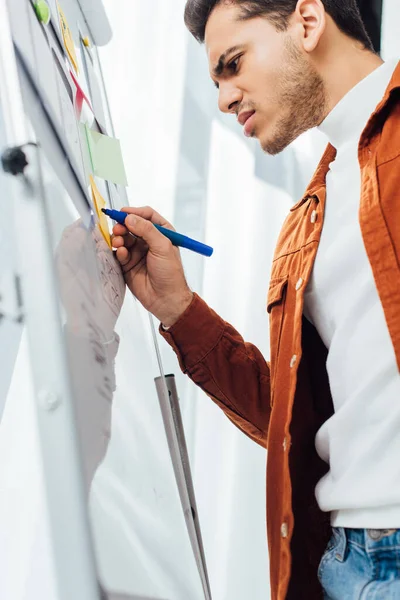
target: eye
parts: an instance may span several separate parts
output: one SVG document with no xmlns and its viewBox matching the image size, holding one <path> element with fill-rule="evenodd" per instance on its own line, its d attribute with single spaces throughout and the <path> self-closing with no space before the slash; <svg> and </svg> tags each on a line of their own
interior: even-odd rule
<svg viewBox="0 0 400 600">
<path fill-rule="evenodd" d="M 240 58 L 242 57 L 238 56 L 230 62 L 227 66 L 227 70 L 231 72 L 233 74 L 237 72 L 238 67 Z"/>
</svg>

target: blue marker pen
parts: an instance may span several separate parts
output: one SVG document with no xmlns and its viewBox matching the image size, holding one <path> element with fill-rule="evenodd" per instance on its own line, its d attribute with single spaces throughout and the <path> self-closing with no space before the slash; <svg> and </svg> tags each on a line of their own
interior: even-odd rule
<svg viewBox="0 0 400 600">
<path fill-rule="evenodd" d="M 205 256 L 210 257 L 213 253 L 213 248 L 192 239 L 186 236 L 158 225 L 154 224 L 155 227 L 166 237 L 171 241 L 173 245 L 188 249 Z M 129 213 L 110 209 L 101 209 L 103 213 L 124 226 L 125 220 Z"/>
</svg>

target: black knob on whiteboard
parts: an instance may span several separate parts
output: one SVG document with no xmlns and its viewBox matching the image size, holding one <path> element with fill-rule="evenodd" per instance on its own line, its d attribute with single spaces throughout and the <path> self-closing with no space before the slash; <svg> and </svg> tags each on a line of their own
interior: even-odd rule
<svg viewBox="0 0 400 600">
<path fill-rule="evenodd" d="M 11 174 L 15 176 L 18 175 L 23 174 L 26 167 L 28 163 L 25 153 L 20 145 L 16 147 L 7 148 L 3 153 L 1 157 L 1 161 L 3 170 L 7 173 Z"/>
</svg>

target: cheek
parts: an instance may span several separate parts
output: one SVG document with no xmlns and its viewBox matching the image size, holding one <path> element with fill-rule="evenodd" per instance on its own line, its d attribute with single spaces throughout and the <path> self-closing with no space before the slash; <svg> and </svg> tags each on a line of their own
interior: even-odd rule
<svg viewBox="0 0 400 600">
<path fill-rule="evenodd" d="M 261 59 L 254 63 L 251 75 L 251 86 L 250 97 L 253 102 L 261 107 L 266 106 L 272 102 L 276 102 L 277 95 L 279 88 L 279 71 Z"/>
<path fill-rule="evenodd" d="M 252 61 L 254 68 L 260 80 L 265 80 L 273 86 L 276 82 L 284 66 L 282 63 L 283 52 L 279 44 L 279 47 L 268 45 L 268 47 L 264 46 L 260 46 L 254 50 L 252 57 Z"/>
</svg>

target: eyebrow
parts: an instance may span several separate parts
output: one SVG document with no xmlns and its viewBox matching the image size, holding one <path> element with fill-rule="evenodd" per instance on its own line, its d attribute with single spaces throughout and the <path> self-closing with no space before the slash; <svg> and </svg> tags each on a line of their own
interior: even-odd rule
<svg viewBox="0 0 400 600">
<path fill-rule="evenodd" d="M 221 55 L 216 66 L 214 67 L 213 71 L 213 75 L 216 77 L 220 76 L 223 72 L 226 66 L 226 60 L 228 56 L 234 52 L 235 52 L 241 48 L 243 47 L 239 45 L 237 45 L 232 47 L 227 50 L 222 54 Z"/>
</svg>

